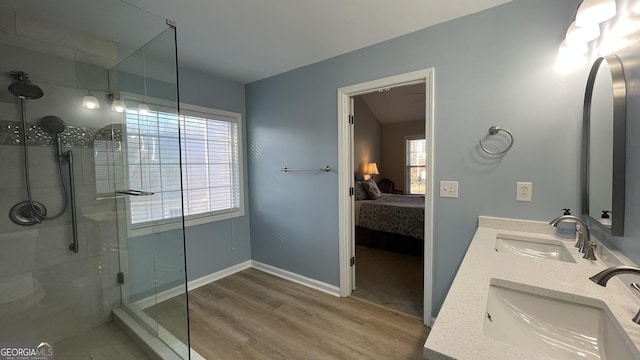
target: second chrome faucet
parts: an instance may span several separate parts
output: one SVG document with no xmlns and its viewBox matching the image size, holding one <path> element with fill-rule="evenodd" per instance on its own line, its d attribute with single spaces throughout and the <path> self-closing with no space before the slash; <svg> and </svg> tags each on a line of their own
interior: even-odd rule
<svg viewBox="0 0 640 360">
<path fill-rule="evenodd" d="M 583 258 L 589 260 L 596 260 L 595 252 L 594 249 L 596 245 L 591 240 L 590 233 L 587 224 L 583 220 L 578 217 L 571 215 L 563 215 L 556 218 L 548 223 L 556 228 L 559 223 L 564 220 L 571 220 L 577 222 L 578 230 L 578 240 L 575 247 L 579 248 L 580 252 L 584 254 Z"/>
</svg>

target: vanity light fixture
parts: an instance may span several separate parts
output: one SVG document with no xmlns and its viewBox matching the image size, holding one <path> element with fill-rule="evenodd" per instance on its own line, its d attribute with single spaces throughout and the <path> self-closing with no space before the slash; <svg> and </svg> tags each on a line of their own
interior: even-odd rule
<svg viewBox="0 0 640 360">
<path fill-rule="evenodd" d="M 575 23 L 579 27 L 583 27 L 591 25 L 596 25 L 612 18 L 616 15 L 616 0 L 584 0 L 577 10 L 576 19 Z"/>
<path fill-rule="evenodd" d="M 113 111 L 120 113 L 124 112 L 126 109 L 126 105 L 124 101 L 120 100 L 114 100 L 111 107 Z"/>
<path fill-rule="evenodd" d="M 600 35 L 600 29 L 598 24 L 592 24 L 581 27 L 577 26 L 575 21 L 569 27 L 567 31 L 566 36 L 565 42 L 569 45 L 573 45 L 577 43 L 583 43 L 585 44 L 599 37 Z"/>
<path fill-rule="evenodd" d="M 83 97 L 82 102 L 82 107 L 90 110 L 99 109 L 100 105 L 98 99 L 92 94 L 90 90 L 89 90 L 87 94 Z"/>
<path fill-rule="evenodd" d="M 111 100 L 111 110 L 120 113 L 124 112 L 126 110 L 126 106 L 125 102 L 119 99 L 116 99 L 112 93 L 109 93 L 108 96 L 109 100 Z"/>
</svg>

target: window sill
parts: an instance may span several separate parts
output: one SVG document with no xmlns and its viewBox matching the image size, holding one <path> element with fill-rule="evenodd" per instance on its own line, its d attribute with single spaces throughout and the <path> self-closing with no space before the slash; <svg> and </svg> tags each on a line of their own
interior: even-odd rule
<svg viewBox="0 0 640 360">
<path fill-rule="evenodd" d="M 177 217 L 175 221 L 148 226 L 134 229 L 129 229 L 129 238 L 139 237 L 141 236 L 160 233 L 174 230 L 178 230 L 182 228 L 182 221 L 179 221 Z M 244 209 L 237 211 L 187 219 L 184 220 L 184 228 L 222 221 L 244 216 L 245 214 Z"/>
</svg>

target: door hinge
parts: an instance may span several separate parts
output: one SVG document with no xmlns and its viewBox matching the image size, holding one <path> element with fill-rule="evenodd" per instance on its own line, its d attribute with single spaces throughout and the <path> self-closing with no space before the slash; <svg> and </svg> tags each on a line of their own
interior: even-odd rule
<svg viewBox="0 0 640 360">
<path fill-rule="evenodd" d="M 355 192 L 354 188 L 352 187 L 350 187 L 349 190 L 349 196 L 354 196 Z"/>
<path fill-rule="evenodd" d="M 117 272 L 117 282 L 120 284 L 124 284 L 124 274 L 123 272 L 119 272 L 118 274 Z"/>
<path fill-rule="evenodd" d="M 354 266 L 355 264 L 355 257 L 351 257 L 350 262 L 350 266 Z"/>
<path fill-rule="evenodd" d="M 354 124 L 354 117 L 353 115 L 349 115 L 349 124 Z"/>
</svg>

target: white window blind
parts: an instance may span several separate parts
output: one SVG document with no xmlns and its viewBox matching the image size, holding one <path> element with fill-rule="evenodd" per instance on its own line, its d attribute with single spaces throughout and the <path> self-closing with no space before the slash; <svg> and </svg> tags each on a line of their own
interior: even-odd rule
<svg viewBox="0 0 640 360">
<path fill-rule="evenodd" d="M 243 213 L 242 198 L 239 117 L 186 111 L 180 116 L 169 112 L 151 111 L 144 115 L 134 109 L 126 111 L 129 184 L 131 189 L 153 192 L 152 196 L 130 196 L 131 221 L 133 229 L 174 221 L 179 221 L 183 211 L 186 220 L 201 219 L 215 221 L 217 216 L 236 212 Z M 182 191 L 180 180 L 181 170 L 183 185 Z"/>
<path fill-rule="evenodd" d="M 408 184 L 409 194 L 425 194 L 426 164 L 426 140 L 422 139 L 408 138 L 406 141 L 406 146 L 407 164 L 406 166 L 407 172 L 406 176 Z"/>
</svg>

